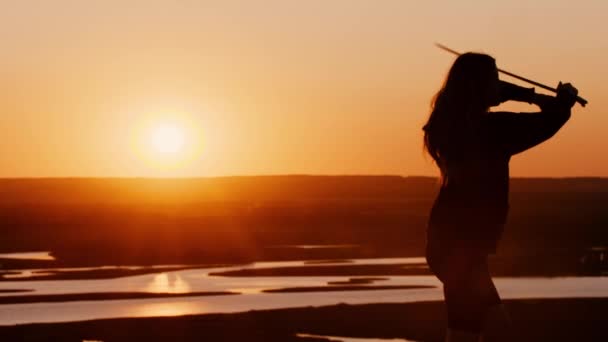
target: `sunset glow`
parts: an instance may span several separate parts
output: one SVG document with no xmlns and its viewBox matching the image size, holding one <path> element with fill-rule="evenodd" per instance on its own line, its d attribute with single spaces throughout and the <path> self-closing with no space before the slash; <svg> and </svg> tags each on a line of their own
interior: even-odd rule
<svg viewBox="0 0 608 342">
<path fill-rule="evenodd" d="M 184 132 L 182 128 L 177 126 L 174 124 L 160 124 L 153 128 L 150 133 L 150 141 L 151 147 L 154 151 L 164 155 L 174 155 L 183 151 L 185 140 Z"/>
<path fill-rule="evenodd" d="M 125 133 L 130 142 L 129 165 L 139 173 L 145 176 L 158 177 L 172 177 L 181 175 L 193 165 L 201 162 L 208 152 L 205 147 L 206 130 L 203 130 L 203 114 L 176 106 L 164 106 L 151 104 L 147 107 L 143 106 L 138 108 L 128 107 L 125 111 L 135 113 L 129 117 L 128 129 Z"/>
<path fill-rule="evenodd" d="M 27 1 L 10 2 L 0 15 L 0 35 L 3 39 L 0 87 L 0 135 L 6 139 L 0 146 L 0 177 L 58 177 L 71 176 L 130 177 L 162 175 L 184 177 L 265 174 L 385 174 L 438 176 L 437 167 L 422 152 L 422 127 L 429 113 L 429 104 L 455 57 L 435 47 L 437 41 L 457 50 L 484 52 L 495 57 L 499 67 L 553 87 L 560 81 L 571 82 L 590 103 L 585 108 L 574 106 L 572 119 L 553 139 L 512 160 L 511 176 L 527 177 L 608 176 L 607 159 L 579 151 L 600 151 L 608 149 L 605 133 L 608 86 L 603 78 L 608 52 L 607 35 L 608 2 L 593 0 L 573 2 L 547 0 L 495 2 L 476 0 L 462 2 L 358 1 L 266 1 L 226 1 L 211 5 L 206 1 L 117 1 L 71 2 L 62 0 L 32 4 Z M 499 109 L 530 112 L 539 110 L 536 106 L 514 102 Z M 569 25 L 539 25 L 540 13 L 552 22 Z M 124 147 L 136 143 L 136 154 Z"/>
<path fill-rule="evenodd" d="M 608 298 L 608 157 L 608 38 L 608 0 L 413 1 L 401 0 L 89 0 L 3 0 L 0 15 L 0 308 L 0 341 L 110 341 L 114 342 L 207 341 L 279 342 L 296 340 L 419 341 L 467 340 L 484 341 L 606 341 Z"/>
</svg>

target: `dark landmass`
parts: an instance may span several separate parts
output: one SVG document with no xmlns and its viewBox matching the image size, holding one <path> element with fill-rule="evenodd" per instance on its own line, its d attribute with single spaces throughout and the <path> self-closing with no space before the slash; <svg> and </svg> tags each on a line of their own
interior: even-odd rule
<svg viewBox="0 0 608 342">
<path fill-rule="evenodd" d="M 354 262 L 352 260 L 344 259 L 336 259 L 332 260 L 308 260 L 304 261 L 304 264 L 326 264 L 345 263 L 350 263 Z"/>
<path fill-rule="evenodd" d="M 82 301 L 120 300 L 129 299 L 141 299 L 162 298 L 185 297 L 211 296 L 224 295 L 230 295 L 239 294 L 238 292 L 224 291 L 208 291 L 205 292 L 171 293 L 130 292 L 116 292 L 94 293 L 57 294 L 49 295 L 29 295 L 7 296 L 0 296 L 0 305 L 5 304 L 42 303 L 40 302 L 59 302 Z"/>
<path fill-rule="evenodd" d="M 251 277 L 258 276 L 376 276 L 401 275 L 432 275 L 426 263 L 396 263 L 394 264 L 357 264 L 335 265 L 306 265 L 294 267 L 276 267 L 240 269 L 216 272 L 210 272 L 209 275 L 218 276 Z M 506 277 L 520 277 L 537 276 L 554 277 L 587 275 L 582 273 L 577 259 L 572 258 L 568 255 L 552 256 L 546 256 L 540 255 L 532 257 L 522 256 L 513 256 L 509 257 L 493 255 L 488 260 L 490 272 L 493 276 Z"/>
<path fill-rule="evenodd" d="M 428 342 L 443 342 L 446 323 L 444 302 L 406 303 L 349 305 L 343 304 L 327 306 L 256 311 L 228 314 L 212 314 L 178 317 L 113 319 L 51 324 L 34 324 L 0 327 L 0 341 L 69 341 L 98 340 L 106 342 L 159 341 L 255 341 L 271 342 L 300 341 L 329 341 L 329 339 L 297 337 L 298 333 L 320 335 L 377 338 L 400 338 Z M 582 299 L 543 299 L 503 300 L 512 318 L 517 341 L 580 341 L 599 342 L 608 340 L 607 317 L 608 298 L 586 298 Z"/>
<path fill-rule="evenodd" d="M 212 276 L 239 277 L 274 276 L 278 277 L 293 276 L 360 276 L 425 275 L 432 275 L 426 263 L 363 264 L 353 264 L 341 261 L 338 265 L 329 265 L 325 263 L 294 266 L 255 268 L 245 268 L 226 271 L 208 272 Z M 493 256 L 489 257 L 490 273 L 496 277 L 524 277 L 535 276 L 554 277 L 590 275 L 581 272 L 579 262 L 566 256 L 546 257 L 538 256 L 531 260 L 526 257 L 515 257 Z M 213 267 L 239 266 L 235 264 L 207 264 L 205 265 L 154 267 L 145 267 L 133 269 L 126 267 L 84 270 L 58 270 L 52 269 L 35 271 L 31 276 L 22 278 L 0 277 L 0 282 L 5 281 L 72 280 L 106 279 L 165 272 Z M 346 282 L 332 282 L 332 284 L 362 284 L 385 278 L 352 278 Z M 598 275 L 606 275 L 605 272 Z"/>
<path fill-rule="evenodd" d="M 376 281 L 388 280 L 391 278 L 381 277 L 359 277 L 357 278 L 351 278 L 347 281 L 330 281 L 329 280 L 328 285 L 340 285 L 359 284 L 370 284 Z"/>
<path fill-rule="evenodd" d="M 242 269 L 236 270 L 217 272 L 210 272 L 209 275 L 216 276 L 236 276 L 241 277 L 264 276 L 262 277 L 271 276 L 341 276 L 360 275 L 364 276 L 383 275 L 422 275 L 431 274 L 426 264 L 369 264 L 318 266 L 279 267 Z"/>
<path fill-rule="evenodd" d="M 4 233 L 0 243 L 0 252 L 51 251 L 56 261 L 0 260 L 2 269 L 79 266 L 226 263 L 266 260 L 297 260 L 424 256 L 426 219 L 438 189 L 438 179 L 426 177 L 371 176 L 292 176 L 228 177 L 188 179 L 97 179 L 93 178 L 37 179 L 0 179 L 0 227 Z M 556 260 L 567 264 L 568 273 L 591 246 L 608 246 L 608 178 L 565 178 L 561 179 L 512 179 L 509 220 L 497 253 L 506 268 L 526 267 L 543 273 L 554 273 L 553 265 L 540 264 L 537 260 Z M 299 245 L 358 245 L 350 248 L 276 248 L 272 246 Z"/>
<path fill-rule="evenodd" d="M 0 283 L 3 281 L 27 281 L 50 280 L 77 280 L 100 279 L 108 279 L 156 273 L 168 272 L 209 267 L 219 267 L 234 266 L 234 264 L 210 264 L 206 265 L 178 266 L 156 267 L 147 267 L 132 269 L 126 267 L 102 269 L 80 270 L 55 270 L 51 269 L 42 271 L 34 271 L 32 276 L 21 278 L 9 278 L 4 277 L 0 273 Z M 13 274 L 17 274 L 15 271 Z"/>
<path fill-rule="evenodd" d="M 16 293 L 27 292 L 31 292 L 34 290 L 30 289 L 0 289 L 0 293 Z M 5 297 L 0 297 L 0 298 L 4 298 Z"/>
<path fill-rule="evenodd" d="M 350 286 L 320 286 L 298 287 L 292 287 L 276 289 L 270 289 L 264 290 L 261 292 L 276 293 L 308 292 L 326 292 L 335 291 L 378 290 L 405 289 L 420 289 L 433 288 L 436 286 L 414 285 L 380 285 L 366 286 L 352 285 Z"/>
</svg>

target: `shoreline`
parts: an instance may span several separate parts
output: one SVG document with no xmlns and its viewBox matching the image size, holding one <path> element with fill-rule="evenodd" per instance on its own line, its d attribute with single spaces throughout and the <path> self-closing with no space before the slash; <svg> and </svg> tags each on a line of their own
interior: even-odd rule
<svg viewBox="0 0 608 342">
<path fill-rule="evenodd" d="M 4 296 L 0 296 L 0 305 L 13 304 L 45 303 L 56 302 L 92 301 L 120 300 L 133 299 L 144 299 L 167 298 L 211 296 L 226 295 L 237 295 L 241 293 L 230 291 L 202 291 L 200 292 L 172 293 L 133 292 L 101 292 L 65 294 L 41 295 L 26 295 Z M 24 291 L 32 291 L 30 290 L 24 289 Z"/>
<path fill-rule="evenodd" d="M 269 260 L 251 260 L 231 263 L 225 262 L 206 263 L 202 261 L 191 264 L 160 266 L 140 265 L 92 266 L 91 269 L 79 269 L 69 270 L 70 266 L 62 265 L 63 270 L 56 267 L 41 268 L 37 261 L 30 265 L 20 259 L 20 268 L 0 270 L 0 282 L 22 282 L 44 280 L 74 280 L 111 279 L 139 275 L 205 268 L 233 267 L 236 269 L 219 271 L 209 271 L 211 276 L 247 277 L 268 276 L 367 276 L 371 277 L 405 275 L 413 276 L 422 275 L 433 275 L 428 268 L 427 262 L 413 263 L 368 263 L 353 264 L 352 261 L 359 257 L 338 259 L 299 259 L 294 257 L 293 259 Z M 570 255 L 515 256 L 495 255 L 490 255 L 488 261 L 490 272 L 493 277 L 554 277 L 587 276 L 608 276 L 608 271 L 589 272 Z M 254 263 L 279 262 L 287 262 L 296 261 L 304 264 L 296 266 L 280 266 L 253 268 L 246 267 Z M 23 270 L 28 270 L 28 266 L 35 267 L 31 275 L 23 278 L 13 277 Z M 421 258 L 421 256 L 396 256 L 391 258 Z M 387 259 L 387 257 L 363 258 L 366 259 Z"/>
<path fill-rule="evenodd" d="M 268 310 L 253 310 L 235 313 L 194 315 L 170 317 L 122 318 L 60 323 L 30 324 L 10 326 L 0 326 L 0 339 L 10 341 L 53 341 L 93 340 L 121 342 L 141 340 L 150 341 L 197 341 L 201 340 L 220 341 L 331 341 L 327 339 L 296 336 L 302 334 L 378 338 L 401 338 L 418 341 L 442 341 L 446 324 L 444 303 L 439 301 L 377 304 L 341 304 L 315 307 L 311 306 L 305 307 Z M 519 341 L 608 341 L 608 332 L 605 328 L 608 318 L 605 313 L 608 309 L 608 298 L 563 298 L 559 299 L 514 299 L 502 300 L 513 319 L 514 331 L 521 334 Z"/>
</svg>

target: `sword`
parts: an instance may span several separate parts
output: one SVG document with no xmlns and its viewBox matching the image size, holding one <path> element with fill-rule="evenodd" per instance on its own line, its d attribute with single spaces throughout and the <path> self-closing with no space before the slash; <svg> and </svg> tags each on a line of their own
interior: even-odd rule
<svg viewBox="0 0 608 342">
<path fill-rule="evenodd" d="M 512 73 L 502 69 L 498 68 L 498 72 L 500 72 L 507 75 L 520 80 L 531 84 L 543 89 L 557 93 L 557 89 L 543 84 L 523 77 Z M 435 43 L 436 46 L 441 49 L 451 53 L 458 56 L 460 55 L 460 53 L 445 46 L 439 43 Z M 579 96 L 577 96 L 576 101 L 584 107 L 588 101 Z"/>
</svg>

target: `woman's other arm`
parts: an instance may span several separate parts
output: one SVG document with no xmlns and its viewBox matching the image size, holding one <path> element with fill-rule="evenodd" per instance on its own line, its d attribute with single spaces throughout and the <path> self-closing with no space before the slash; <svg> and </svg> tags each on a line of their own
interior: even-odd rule
<svg viewBox="0 0 608 342">
<path fill-rule="evenodd" d="M 577 90 L 569 84 L 559 84 L 557 96 L 552 96 L 534 93 L 525 98 L 516 100 L 522 100 L 537 105 L 541 110 L 540 112 L 528 113 L 518 113 L 500 112 L 491 114 L 492 130 L 492 134 L 496 135 L 499 142 L 507 151 L 511 155 L 517 154 L 533 147 L 547 140 L 557 133 L 562 126 L 568 121 L 571 115 L 571 108 L 574 104 L 576 100 Z"/>
</svg>

